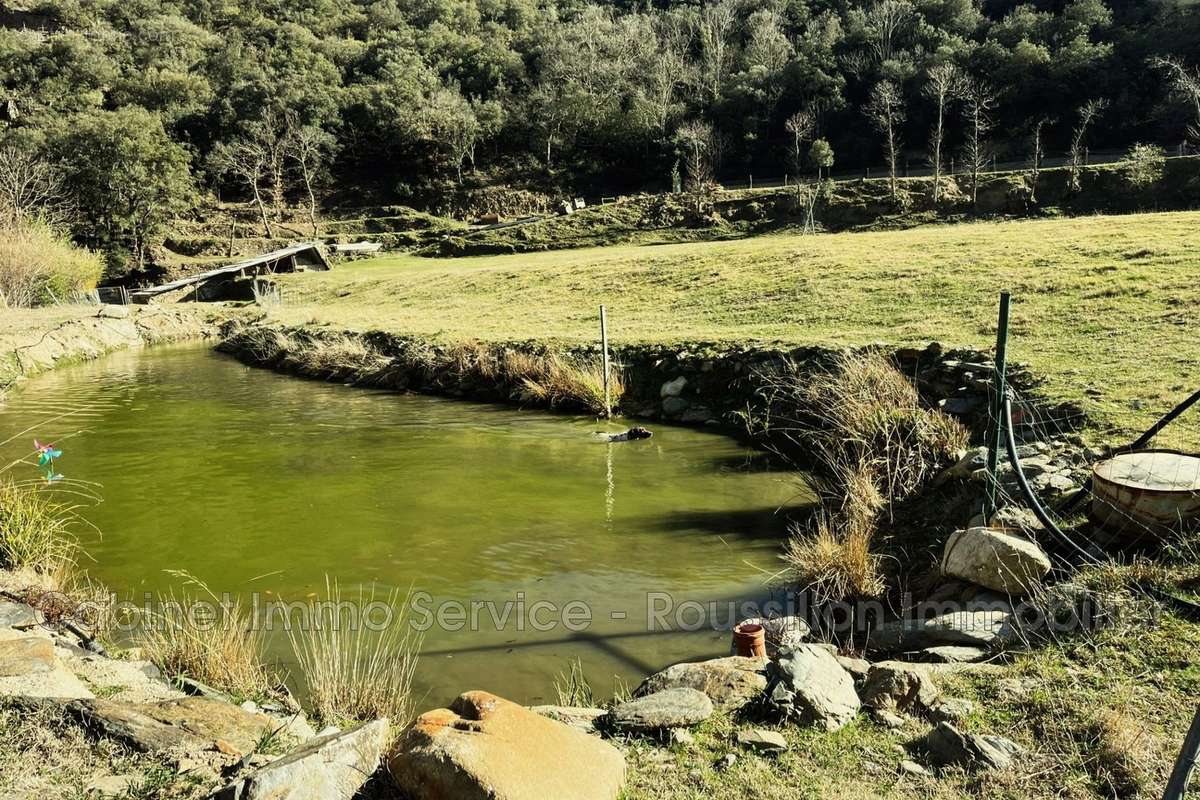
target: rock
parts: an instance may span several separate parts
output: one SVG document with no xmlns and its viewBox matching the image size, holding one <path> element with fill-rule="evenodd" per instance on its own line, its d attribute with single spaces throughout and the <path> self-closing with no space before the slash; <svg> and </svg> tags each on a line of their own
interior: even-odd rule
<svg viewBox="0 0 1200 800">
<path fill-rule="evenodd" d="M 701 662 L 688 662 L 674 665 L 645 679 L 633 695 L 639 697 L 669 689 L 682 687 L 700 691 L 707 695 L 717 709 L 726 710 L 737 709 L 762 696 L 767 684 L 764 668 L 766 659 L 732 656 Z"/>
<path fill-rule="evenodd" d="M 960 722 L 970 716 L 974 709 L 974 705 L 968 700 L 961 698 L 943 698 L 936 701 L 928 708 L 928 715 L 933 722 Z"/>
<path fill-rule="evenodd" d="M 632 699 L 615 707 L 610 714 L 611 723 L 619 729 L 628 731 L 649 732 L 676 727 L 684 727 L 702 722 L 712 715 L 715 707 L 706 693 L 693 688 L 679 687 L 667 689 Z"/>
<path fill-rule="evenodd" d="M 928 752 L 932 762 L 939 766 L 958 765 L 970 769 L 1004 769 L 1011 765 L 1013 758 L 1023 752 L 1019 745 L 1003 737 L 992 735 L 964 734 L 947 722 L 940 722 L 921 742 Z"/>
<path fill-rule="evenodd" d="M 871 665 L 861 695 L 863 704 L 873 708 L 914 713 L 923 713 L 938 699 L 939 691 L 922 665 L 896 661 L 885 661 Z"/>
<path fill-rule="evenodd" d="M 923 766 L 911 760 L 906 759 L 901 761 L 899 767 L 900 771 L 906 774 L 914 776 L 923 777 L 931 775 L 930 771 Z"/>
<path fill-rule="evenodd" d="M 95 733 L 114 739 L 136 750 L 144 752 L 158 752 L 176 749 L 203 750 L 212 748 L 218 740 L 224 740 L 230 748 L 240 753 L 253 751 L 264 733 L 276 730 L 278 723 L 265 715 L 249 713 L 234 705 L 210 698 L 185 697 L 180 699 L 151 703 L 127 703 L 98 699 L 72 701 L 66 705 L 66 711 Z"/>
<path fill-rule="evenodd" d="M 607 800 L 615 798 L 624 786 L 625 759 L 614 746 L 484 691 L 472 691 L 459 696 L 449 707 L 424 713 L 405 730 L 388 760 L 388 770 L 400 790 L 413 800 Z"/>
<path fill-rule="evenodd" d="M 1016 628 L 1010 622 L 1012 612 L 1000 610 L 979 610 L 946 613 L 926 619 L 902 620 L 886 623 L 878 628 L 868 642 L 869 649 L 889 652 L 916 650 L 946 644 L 964 645 L 981 648 L 1000 647 L 1018 639 Z"/>
<path fill-rule="evenodd" d="M 941 570 L 944 575 L 955 577 L 1001 592 L 1016 595 L 1025 593 L 1050 571 L 1051 565 L 1049 558 L 1036 543 L 1019 535 L 997 529 L 977 527 L 958 531 L 951 535 L 944 548 Z"/>
<path fill-rule="evenodd" d="M 567 706 L 540 705 L 531 707 L 530 710 L 541 715 L 586 733 L 598 733 L 597 724 L 609 712 L 602 708 L 573 707 Z"/>
<path fill-rule="evenodd" d="M 888 728 L 893 729 L 897 729 L 902 727 L 907 724 L 907 720 L 903 717 L 887 709 L 873 709 L 871 715 L 876 721 Z"/>
<path fill-rule="evenodd" d="M 853 678 L 828 651 L 810 644 L 803 644 L 795 648 L 781 652 L 778 660 L 768 666 L 768 677 L 771 684 L 770 701 L 787 716 L 793 716 L 829 731 L 837 730 L 854 718 L 862 705 L 855 691 Z"/>
<path fill-rule="evenodd" d="M 1048 473 L 1033 478 L 1030 482 L 1035 491 L 1063 495 L 1071 493 L 1077 490 L 1079 486 L 1069 475 L 1062 473 Z"/>
<path fill-rule="evenodd" d="M 1027 533 L 1044 531 L 1044 527 L 1034 512 L 1028 509 L 1015 506 L 1006 506 L 994 512 L 987 523 L 989 527 L 1003 529 L 1012 529 Z"/>
<path fill-rule="evenodd" d="M 669 738 L 672 745 L 685 748 L 689 748 L 695 744 L 695 736 L 688 730 L 684 728 L 671 729 Z"/>
<path fill-rule="evenodd" d="M 758 728 L 747 731 L 738 731 L 736 738 L 738 745 L 758 752 L 776 754 L 788 750 L 788 743 L 780 732 Z"/>
<path fill-rule="evenodd" d="M 212 800 L 351 800 L 376 771 L 388 742 L 388 723 L 385 718 L 359 725 L 348 730 L 312 740 L 299 748 L 226 786 L 211 795 Z"/>
<path fill-rule="evenodd" d="M 799 616 L 785 616 L 783 617 L 764 618 L 756 617 L 742 620 L 737 625 L 757 624 L 763 627 L 768 656 L 775 656 L 780 650 L 792 648 L 803 643 L 811 632 L 810 626 Z M 730 654 L 735 656 L 735 645 L 731 644 Z"/>
<path fill-rule="evenodd" d="M 837 661 L 854 679 L 856 686 L 862 683 L 866 678 L 869 672 L 871 666 L 870 662 L 864 659 L 835 655 Z"/>
<path fill-rule="evenodd" d="M 687 411 L 690 406 L 689 400 L 679 397 L 666 397 L 662 403 L 662 410 L 664 415 L 671 416 L 680 415 Z"/>
<path fill-rule="evenodd" d="M 27 604 L 0 600 L 0 627 L 11 628 L 26 628 L 38 625 L 41 619 L 39 612 Z"/>
<path fill-rule="evenodd" d="M 47 638 L 29 636 L 0 642 L 0 677 L 10 677 L 23 676 L 54 671 L 57 665 L 53 642 Z"/>
<path fill-rule="evenodd" d="M 217 739 L 214 746 L 217 751 L 223 754 L 237 758 L 241 758 L 244 754 L 240 749 L 231 743 L 223 739 Z"/>
<path fill-rule="evenodd" d="M 113 305 L 102 305 L 99 309 L 96 316 L 100 318 L 115 319 L 127 319 L 130 315 L 130 310 L 127 306 Z"/>
<path fill-rule="evenodd" d="M 670 381 L 664 382 L 660 389 L 660 398 L 678 397 L 686 386 L 688 382 L 686 377 L 680 376 Z"/>
<path fill-rule="evenodd" d="M 962 645 L 942 645 L 923 649 L 915 653 L 919 660 L 936 663 L 972 663 L 984 660 L 989 656 L 989 652 L 981 648 Z"/>
<path fill-rule="evenodd" d="M 988 448 L 981 446 L 968 451 L 958 459 L 955 464 L 943 471 L 937 478 L 937 482 L 942 482 L 946 480 L 965 480 L 971 478 L 976 471 L 986 467 L 988 452 Z"/>
<path fill-rule="evenodd" d="M 737 761 L 737 755 L 733 753 L 727 753 L 714 763 L 714 769 L 720 771 L 724 771 L 729 769 L 735 765 Z"/>
<path fill-rule="evenodd" d="M 113 797 L 125 797 L 128 793 L 131 786 L 134 782 L 132 777 L 127 775 L 108 775 L 92 779 L 87 786 L 88 794 L 104 798 Z"/>
</svg>

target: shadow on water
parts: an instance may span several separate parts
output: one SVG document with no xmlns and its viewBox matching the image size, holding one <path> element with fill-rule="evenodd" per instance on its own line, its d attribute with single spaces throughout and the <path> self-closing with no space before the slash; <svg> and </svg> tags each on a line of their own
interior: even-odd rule
<svg viewBox="0 0 1200 800">
<path fill-rule="evenodd" d="M 696 510 L 674 510 L 661 514 L 639 518 L 636 524 L 641 528 L 676 534 L 709 536 L 715 535 L 727 538 L 745 540 L 782 539 L 786 536 L 789 523 L 806 518 L 812 513 L 814 507 L 810 505 L 746 509 Z"/>
</svg>

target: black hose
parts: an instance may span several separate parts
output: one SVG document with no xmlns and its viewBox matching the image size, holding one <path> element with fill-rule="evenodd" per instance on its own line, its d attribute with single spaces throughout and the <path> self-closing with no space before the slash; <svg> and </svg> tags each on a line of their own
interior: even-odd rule
<svg viewBox="0 0 1200 800">
<path fill-rule="evenodd" d="M 1062 531 L 1050 516 L 1030 486 L 1023 472 L 1018 455 L 1012 426 L 1001 423 L 1005 430 L 1005 443 L 1017 482 L 1022 494 L 1037 518 L 1050 533 L 1062 544 L 1079 555 L 1086 564 L 1099 565 L 1103 563 L 1099 558 L 1088 552 Z M 1134 585 L 1142 592 L 1160 602 L 1171 607 L 1179 616 L 1194 621 L 1200 621 L 1200 605 L 1163 591 L 1142 581 L 1133 580 Z M 1003 402 L 1003 420 L 1011 420 L 1011 399 L 1006 396 Z"/>
<path fill-rule="evenodd" d="M 1142 434 L 1137 440 L 1114 451 L 1113 455 L 1134 451 L 1143 447 L 1164 428 L 1189 408 L 1200 400 L 1200 390 L 1198 390 L 1161 418 Z M 1059 513 L 1066 514 L 1071 512 L 1092 489 L 1092 479 L 1090 475 L 1082 487 L 1061 505 Z"/>
</svg>

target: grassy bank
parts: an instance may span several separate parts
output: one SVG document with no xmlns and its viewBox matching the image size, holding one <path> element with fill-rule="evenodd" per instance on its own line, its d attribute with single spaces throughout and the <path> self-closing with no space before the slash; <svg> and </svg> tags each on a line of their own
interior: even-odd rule
<svg viewBox="0 0 1200 800">
<path fill-rule="evenodd" d="M 1121 435 L 1143 428 L 1200 380 L 1200 342 L 1195 335 L 1193 309 L 1200 297 L 1194 262 L 1200 213 L 1185 212 L 928 227 L 904 231 L 803 236 L 775 235 L 730 242 L 619 247 L 447 260 L 390 256 L 344 265 L 329 273 L 284 276 L 285 307 L 278 312 L 285 322 L 361 330 L 376 329 L 453 339 L 507 340 L 527 338 L 590 341 L 597 337 L 597 304 L 608 303 L 612 338 L 619 342 L 649 342 L 762 340 L 799 344 L 922 344 L 932 340 L 983 348 L 994 342 L 996 294 L 1005 287 L 1015 294 L 1012 355 L 1046 377 L 1049 394 L 1081 401 L 1101 425 L 1115 426 Z M 1200 420 L 1178 423 L 1192 441 L 1200 440 Z"/>
</svg>

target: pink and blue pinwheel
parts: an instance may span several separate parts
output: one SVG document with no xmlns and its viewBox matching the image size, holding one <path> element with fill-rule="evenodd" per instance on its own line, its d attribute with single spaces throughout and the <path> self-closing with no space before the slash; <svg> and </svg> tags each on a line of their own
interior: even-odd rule
<svg viewBox="0 0 1200 800">
<path fill-rule="evenodd" d="M 55 471 L 54 460 L 62 455 L 62 451 L 54 448 L 54 444 L 45 444 L 35 439 L 34 442 L 38 466 L 43 468 L 47 483 L 51 483 L 63 479 L 63 475 Z"/>
</svg>

